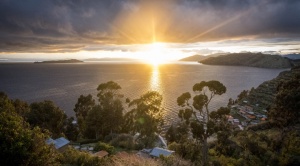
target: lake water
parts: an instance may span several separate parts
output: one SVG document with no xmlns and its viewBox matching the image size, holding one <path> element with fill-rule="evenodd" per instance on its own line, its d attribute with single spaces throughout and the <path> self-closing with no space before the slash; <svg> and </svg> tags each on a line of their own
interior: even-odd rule
<svg viewBox="0 0 300 166">
<path fill-rule="evenodd" d="M 97 87 L 100 83 L 104 83 L 111 80 L 116 82 L 121 85 L 123 94 L 131 99 L 137 98 L 149 90 L 155 90 L 160 92 L 163 96 L 163 106 L 165 110 L 165 116 L 166 124 L 169 124 L 177 118 L 178 109 L 176 99 L 183 93 L 188 91 L 192 93 L 192 86 L 196 83 L 203 81 L 217 80 L 223 83 L 227 88 L 227 92 L 221 96 L 214 98 L 210 107 L 211 111 L 221 106 L 226 106 L 230 97 L 236 99 L 238 94 L 243 90 L 248 90 L 252 87 L 256 87 L 263 82 L 276 77 L 283 69 L 266 69 L 249 67 L 227 66 L 214 66 L 204 65 L 197 63 L 178 63 L 155 66 L 137 63 L 113 62 L 102 62 L 100 63 L 64 64 L 32 64 L 28 63 L 10 64 L 0 64 L 0 90 L 8 94 L 10 98 L 18 98 L 30 102 L 49 100 L 53 101 L 70 116 L 74 116 L 73 108 L 78 98 L 81 94 L 85 95 L 92 94 L 96 100 Z"/>
</svg>

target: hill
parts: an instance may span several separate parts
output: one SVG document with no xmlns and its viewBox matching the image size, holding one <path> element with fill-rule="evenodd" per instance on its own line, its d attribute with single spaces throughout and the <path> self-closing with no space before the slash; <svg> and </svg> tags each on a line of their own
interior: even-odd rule
<svg viewBox="0 0 300 166">
<path fill-rule="evenodd" d="M 200 61 L 204 59 L 208 58 L 208 56 L 196 55 L 192 55 L 194 56 L 190 56 L 185 58 L 183 58 L 178 61 L 194 61 L 195 62 Z"/>
<path fill-rule="evenodd" d="M 258 53 L 232 53 L 234 54 L 229 54 L 221 56 L 215 57 L 211 57 L 200 61 L 200 63 L 211 65 L 221 65 L 240 66 L 248 66 L 252 67 L 269 68 L 290 68 L 291 64 L 289 60 L 278 55 L 273 55 Z"/>
<path fill-rule="evenodd" d="M 35 63 L 80 63 L 84 62 L 76 59 L 70 59 L 68 60 L 54 60 L 48 61 L 34 62 Z"/>
<path fill-rule="evenodd" d="M 248 96 L 247 96 L 245 100 L 246 100 L 253 104 L 253 105 L 257 104 L 261 107 L 263 108 L 267 108 L 269 106 L 273 105 L 277 91 L 277 87 L 279 83 L 283 80 L 287 81 L 290 80 L 297 75 L 300 75 L 300 67 L 294 67 L 289 71 L 284 71 L 280 73 L 277 77 L 271 80 L 267 81 L 266 81 L 258 86 L 257 88 L 250 91 Z"/>
<path fill-rule="evenodd" d="M 215 54 L 205 55 L 207 56 L 199 55 L 195 55 L 180 59 L 179 61 L 187 61 L 196 62 L 206 59 L 210 57 L 215 57 L 225 55 L 228 53 L 213 53 Z"/>
</svg>

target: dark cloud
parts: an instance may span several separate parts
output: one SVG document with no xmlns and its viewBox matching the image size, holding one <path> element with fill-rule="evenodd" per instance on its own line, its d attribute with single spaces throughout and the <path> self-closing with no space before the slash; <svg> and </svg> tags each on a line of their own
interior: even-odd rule
<svg viewBox="0 0 300 166">
<path fill-rule="evenodd" d="M 259 38 L 294 38 L 300 36 L 300 0 L 201 0 L 89 0 L 0 0 L 0 52 L 75 52 L 79 50 L 93 50 L 100 47 L 89 47 L 106 44 L 119 44 L 142 43 L 150 42 L 154 40 L 169 42 L 174 42 L 187 43 L 202 41 L 212 41 L 224 39 L 249 37 L 248 36 Z"/>
</svg>

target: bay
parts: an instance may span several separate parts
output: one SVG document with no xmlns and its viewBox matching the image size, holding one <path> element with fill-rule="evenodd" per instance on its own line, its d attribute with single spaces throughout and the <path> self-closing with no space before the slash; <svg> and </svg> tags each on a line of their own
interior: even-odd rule
<svg viewBox="0 0 300 166">
<path fill-rule="evenodd" d="M 210 109 L 214 110 L 221 106 L 226 106 L 230 97 L 236 99 L 238 94 L 243 90 L 249 90 L 253 87 L 256 87 L 265 81 L 275 78 L 284 69 L 267 69 L 250 67 L 232 66 L 212 66 L 189 62 L 165 64 L 157 66 L 147 64 L 127 62 L 87 62 L 76 64 L 34 64 L 30 63 L 0 64 L 0 91 L 7 93 L 9 97 L 14 99 L 18 98 L 26 101 L 30 103 L 33 102 L 47 100 L 52 100 L 69 116 L 74 116 L 73 108 L 78 98 L 81 94 L 86 95 L 91 93 L 96 101 L 97 87 L 100 83 L 111 81 L 117 82 L 122 88 L 121 92 L 125 95 L 124 99 L 128 97 L 132 100 L 139 97 L 144 93 L 151 90 L 155 90 L 163 95 L 163 107 L 165 110 L 165 117 L 166 125 L 176 121 L 178 109 L 176 98 L 185 92 L 191 92 L 193 95 L 192 87 L 194 84 L 203 81 L 217 80 L 223 83 L 227 88 L 227 92 L 221 96 L 218 96 L 213 99 Z"/>
</svg>

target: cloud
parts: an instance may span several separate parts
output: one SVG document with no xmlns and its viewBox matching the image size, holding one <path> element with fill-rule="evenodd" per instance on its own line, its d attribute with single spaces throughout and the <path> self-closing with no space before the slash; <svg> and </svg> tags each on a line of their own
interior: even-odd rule
<svg viewBox="0 0 300 166">
<path fill-rule="evenodd" d="M 232 39 L 249 38 L 286 38 L 287 40 L 300 37 L 300 1 L 296 0 L 207 0 L 167 0 L 163 1 L 157 0 L 81 0 L 28 0 L 24 1 L 14 0 L 1 0 L 0 5 L 0 52 L 76 52 L 80 50 L 93 50 L 102 49 L 100 45 L 118 44 L 130 44 L 147 43 L 155 41 L 186 43 L 213 41 Z M 93 47 L 98 44 L 100 47 Z"/>
</svg>

